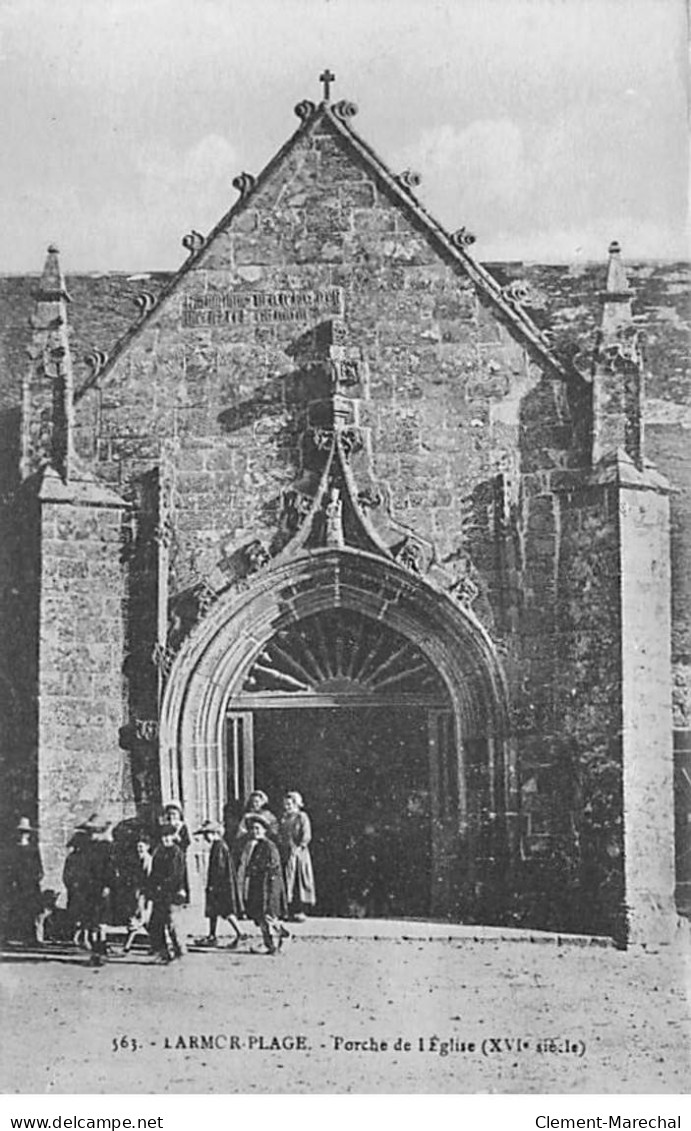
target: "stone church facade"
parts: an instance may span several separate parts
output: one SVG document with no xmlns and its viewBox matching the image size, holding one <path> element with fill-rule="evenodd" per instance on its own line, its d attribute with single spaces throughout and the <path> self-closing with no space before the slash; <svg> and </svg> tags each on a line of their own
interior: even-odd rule
<svg viewBox="0 0 691 1131">
<path fill-rule="evenodd" d="M 138 315 L 106 352 L 93 349 L 86 374 L 74 355 L 70 324 L 79 316 L 54 247 L 36 287 L 20 406 L 8 410 L 3 577 L 3 766 L 7 828 L 23 813 L 36 820 L 49 878 L 58 886 L 65 844 L 76 822 L 98 809 L 122 826 L 153 819 L 163 801 L 178 799 L 194 828 L 207 816 L 223 820 L 258 786 L 278 805 L 286 788 L 302 791 L 315 826 L 314 853 L 322 912 L 429 917 L 602 933 L 637 943 L 667 939 L 674 925 L 670 483 L 645 457 L 643 362 L 628 279 L 615 243 L 601 279 L 597 329 L 579 352 L 565 353 L 530 313 L 530 286 L 500 279 L 473 258 L 469 232 L 446 233 L 415 198 L 416 174 L 393 175 L 353 128 L 354 105 L 328 101 L 298 104 L 299 128 L 259 177 L 236 177 L 237 202 L 208 236 L 185 236 L 188 259 L 177 274 L 137 294 Z"/>
</svg>

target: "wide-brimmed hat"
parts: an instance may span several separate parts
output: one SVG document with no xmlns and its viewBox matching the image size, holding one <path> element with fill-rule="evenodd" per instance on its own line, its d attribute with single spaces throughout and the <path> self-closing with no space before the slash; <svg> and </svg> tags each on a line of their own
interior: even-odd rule
<svg viewBox="0 0 691 1131">
<path fill-rule="evenodd" d="M 223 829 L 219 823 L 211 819 L 207 819 L 202 824 L 200 828 L 195 831 L 194 835 L 196 836 L 203 835 L 207 833 L 214 833 L 222 836 Z"/>
<path fill-rule="evenodd" d="M 183 809 L 180 803 L 175 801 L 171 801 L 164 806 L 163 811 L 164 814 L 171 811 L 175 811 L 179 814 L 181 818 L 184 817 Z"/>
<path fill-rule="evenodd" d="M 17 825 L 17 831 L 24 832 L 34 832 L 38 831 L 30 824 L 29 818 L 25 817 L 21 817 Z"/>
<path fill-rule="evenodd" d="M 76 832 L 84 832 L 97 834 L 106 832 L 113 823 L 97 813 L 92 813 L 87 819 L 79 824 L 76 828 Z"/>
<path fill-rule="evenodd" d="M 251 824 L 256 823 L 261 824 L 265 829 L 269 829 L 271 826 L 271 819 L 260 812 L 250 812 L 245 815 L 245 823 L 248 827 Z"/>
<path fill-rule="evenodd" d="M 268 797 L 264 791 L 260 790 L 252 790 L 248 796 L 247 801 L 248 804 L 255 797 L 261 800 L 262 805 L 267 806 L 268 804 Z"/>
</svg>

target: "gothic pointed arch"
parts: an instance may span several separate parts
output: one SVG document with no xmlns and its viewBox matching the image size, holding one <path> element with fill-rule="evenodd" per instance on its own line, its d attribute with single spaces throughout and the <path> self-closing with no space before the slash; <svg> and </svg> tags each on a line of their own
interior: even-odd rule
<svg viewBox="0 0 691 1131">
<path fill-rule="evenodd" d="M 224 730 L 229 713 L 253 706 L 248 696 L 280 694 L 292 705 L 302 697 L 351 695 L 361 704 L 368 693 L 383 703 L 387 694 L 417 692 L 417 701 L 449 716 L 457 791 L 452 817 L 472 882 L 512 854 L 516 829 L 516 775 L 509 733 L 506 684 L 498 656 L 489 637 L 473 614 L 394 562 L 364 551 L 326 546 L 262 570 L 245 587 L 220 597 L 184 644 L 174 662 L 165 689 L 161 713 L 161 774 L 164 793 L 182 800 L 192 820 L 222 816 L 224 797 L 222 782 L 229 769 L 223 763 Z M 344 613 L 362 629 L 362 636 L 348 643 L 338 626 Z M 364 647 L 367 640 L 383 642 L 380 653 Z"/>
</svg>

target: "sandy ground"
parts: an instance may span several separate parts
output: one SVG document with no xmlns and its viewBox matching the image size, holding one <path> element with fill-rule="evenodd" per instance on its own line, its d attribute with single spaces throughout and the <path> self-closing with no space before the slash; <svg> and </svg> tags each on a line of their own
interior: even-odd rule
<svg viewBox="0 0 691 1131">
<path fill-rule="evenodd" d="M 6 953 L 0 976 L 2 998 L 1 1077 L 2 1092 L 45 1093 L 429 1092 L 688 1093 L 691 1064 L 684 951 L 667 947 L 656 953 L 623 952 L 610 948 L 481 939 L 321 938 L 302 935 L 279 957 L 228 951 L 194 952 L 168 967 L 155 966 L 144 952 L 114 957 L 102 970 L 89 968 L 84 955 L 65 948 L 47 955 Z M 376 1048 L 348 1048 L 354 1041 L 376 1042 Z M 445 1056 L 433 1038 L 450 1043 Z"/>
</svg>

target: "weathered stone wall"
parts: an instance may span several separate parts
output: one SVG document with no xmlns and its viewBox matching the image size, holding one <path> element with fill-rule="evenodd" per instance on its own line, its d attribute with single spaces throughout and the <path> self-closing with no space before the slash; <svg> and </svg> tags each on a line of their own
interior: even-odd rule
<svg viewBox="0 0 691 1131">
<path fill-rule="evenodd" d="M 132 787 L 126 757 L 119 744 L 119 730 L 124 721 L 122 664 L 124 655 L 123 596 L 123 568 L 120 560 L 122 509 L 43 499 L 41 518 L 42 573 L 40 599 L 38 706 L 38 740 L 39 746 L 38 793 L 41 842 L 47 869 L 46 886 L 60 887 L 60 871 L 66 843 L 77 822 L 97 810 L 115 821 L 131 813 Z"/>
<path fill-rule="evenodd" d="M 226 585 L 238 572 L 242 548 L 258 538 L 274 551 L 285 541 L 287 494 L 294 487 L 310 498 L 316 486 L 308 455 L 308 428 L 323 423 L 329 388 L 310 362 L 312 327 L 335 317 L 345 324 L 347 346 L 360 355 L 354 416 L 365 437 L 365 461 L 398 527 L 434 544 L 438 560 L 449 565 L 468 555 L 480 590 L 476 610 L 500 647 L 508 674 L 527 816 L 523 831 L 534 893 L 549 879 L 549 899 L 516 906 L 516 917 L 546 926 L 577 925 L 572 900 L 583 873 L 582 784 L 590 770 L 614 775 L 608 787 L 621 812 L 620 763 L 611 748 L 612 715 L 619 711 L 617 570 L 610 560 L 613 535 L 600 493 L 586 504 L 573 502 L 586 461 L 586 398 L 539 368 L 459 267 L 445 260 L 414 219 L 405 215 L 384 183 L 347 153 L 327 123 L 304 137 L 225 229 L 221 228 L 100 384 L 81 399 L 77 424 L 79 450 L 110 483 L 136 494 L 161 461 L 158 508 L 139 505 L 134 544 L 147 585 L 131 584 L 130 595 L 154 592 L 164 545 L 174 617 L 168 638 L 185 631 L 188 600 L 198 615 L 198 594 Z M 145 629 L 130 600 L 128 665 L 150 684 L 153 709 L 152 624 Z M 609 927 L 605 886 L 592 926 Z M 611 868 L 621 892 L 621 857 Z M 591 595 L 582 610 L 580 586 L 587 583 Z"/>
<path fill-rule="evenodd" d="M 626 898 L 631 942 L 669 941 L 673 933 L 674 855 L 674 814 L 670 806 L 660 802 L 673 796 L 672 706 L 670 690 L 671 650 L 671 620 L 669 542 L 669 505 L 667 497 L 650 490 L 623 489 L 619 502 L 621 555 L 623 753 L 624 759 L 624 843 L 626 878 Z"/>
<path fill-rule="evenodd" d="M 386 186 L 347 154 L 333 130 L 326 125 L 303 139 L 227 228 L 219 232 L 101 384 L 79 402 L 79 449 L 112 484 L 131 484 L 152 469 L 164 440 L 168 458 L 171 595 L 184 595 L 209 578 L 215 586 L 232 577 L 242 547 L 257 538 L 276 549 L 285 535 L 286 492 L 296 486 L 309 496 L 316 486 L 306 459 L 306 430 L 322 420 L 328 391 L 308 363 L 311 327 L 337 315 L 345 322 L 348 346 L 361 354 L 360 385 L 355 398 L 357 422 L 366 436 L 369 470 L 399 526 L 433 542 L 442 563 L 469 552 L 477 564 L 482 590 L 478 607 L 490 625 L 498 615 L 508 632 L 505 566 L 494 550 L 499 512 L 517 505 L 516 475 L 573 465 L 571 410 L 559 381 L 544 378 L 493 310 L 482 304 L 472 283 L 439 255 L 419 226 L 394 203 Z M 545 596 L 535 575 L 535 608 L 542 608 Z M 542 537 L 538 523 L 528 520 L 528 538 Z M 541 568 L 532 558 L 524 568 Z"/>
<path fill-rule="evenodd" d="M 562 538 L 559 565 L 560 587 L 554 694 L 557 752 L 551 792 L 560 815 L 561 844 L 571 882 L 572 921 L 623 938 L 625 934 L 623 867 L 623 812 L 621 727 L 622 711 L 620 560 L 616 489 L 593 486 L 562 496 Z"/>
<path fill-rule="evenodd" d="M 556 473 L 526 478 L 523 485 L 527 497 L 518 530 L 523 568 L 517 606 L 518 658 L 512 716 L 520 757 L 525 862 L 521 890 L 515 904 L 516 919 L 550 929 L 592 930 L 624 936 L 622 846 L 620 609 L 618 535 L 615 501 L 601 487 L 589 486 L 581 475 Z"/>
<path fill-rule="evenodd" d="M 356 467 L 366 486 L 376 485 L 397 537 L 415 534 L 444 566 L 470 568 L 480 592 L 473 608 L 493 638 L 506 668 L 523 795 L 522 849 L 527 860 L 513 908 L 486 900 L 478 914 L 549 927 L 623 932 L 621 616 L 617 508 L 608 488 L 587 485 L 589 418 L 586 384 L 568 384 L 521 344 L 509 317 L 478 291 L 454 256 L 431 238 L 422 219 L 403 208 L 386 177 L 352 153 L 327 119 L 321 118 L 284 153 L 228 222 L 223 222 L 109 368 L 79 399 L 75 439 L 81 458 L 131 502 L 134 512 L 123 544 L 123 510 L 44 501 L 44 577 L 41 598 L 40 813 L 46 846 L 58 856 L 74 820 L 97 807 L 126 814 L 132 802 L 157 801 L 155 723 L 160 685 L 173 651 L 218 592 L 246 570 L 245 549 L 257 539 L 277 553 L 317 487 L 310 431 L 327 423 L 331 391 L 325 366 L 315 365 L 315 332 L 334 319 L 344 326 L 346 349 L 356 365 L 348 406 L 365 442 Z"/>
<path fill-rule="evenodd" d="M 30 483 L 25 490 L 19 490 L 14 482 L 14 493 L 8 495 L 1 513 L 2 521 L 0 545 L 0 621 L 2 628 L 0 659 L 0 769 L 3 785 L 0 795 L 0 816 L 5 830 L 14 830 L 18 817 L 25 816 L 35 822 L 37 815 L 37 730 L 38 596 L 40 589 L 40 510 Z M 12 837 L 7 836 L 2 846 L 3 851 Z"/>
<path fill-rule="evenodd" d="M 81 454 L 97 457 L 98 469 L 113 481 L 128 481 L 153 459 L 164 436 L 177 443 L 175 543 L 171 553 L 175 592 L 210 573 L 245 542 L 257 537 L 271 544 L 281 526 L 282 494 L 305 474 L 304 434 L 309 423 L 317 423 L 326 393 L 300 359 L 309 328 L 342 310 L 349 344 L 361 351 L 364 364 L 358 422 L 370 435 L 373 475 L 389 492 L 393 516 L 425 537 L 436 539 L 441 558 L 457 550 L 474 487 L 517 456 L 520 392 L 537 384 L 540 376 L 500 322 L 482 306 L 472 284 L 444 263 L 423 233 L 391 203 L 383 186 L 345 154 L 334 132 L 327 127 L 305 139 L 227 230 L 218 235 L 107 378 L 100 393 L 87 394 L 81 406 Z M 305 298 L 321 293 L 311 308 L 254 306 L 262 302 L 287 298 L 289 292 Z M 229 287 L 237 292 L 237 307 L 220 306 Z M 215 324 L 214 300 L 233 321 Z M 556 449 L 564 437 L 551 436 L 550 445 Z M 97 413 L 90 405 L 101 396 Z"/>
</svg>

